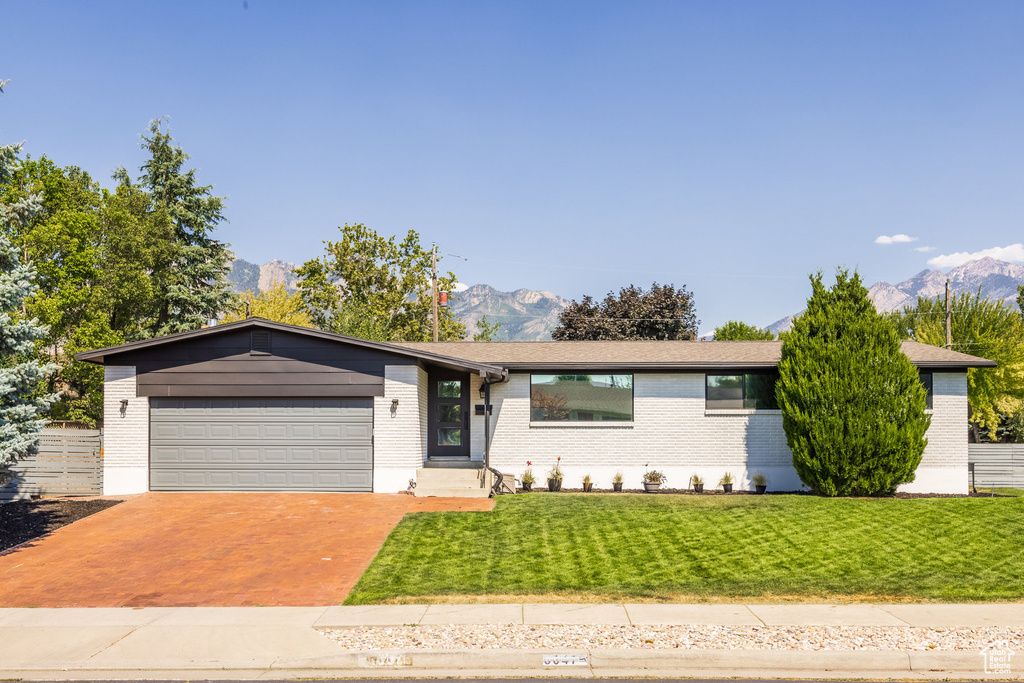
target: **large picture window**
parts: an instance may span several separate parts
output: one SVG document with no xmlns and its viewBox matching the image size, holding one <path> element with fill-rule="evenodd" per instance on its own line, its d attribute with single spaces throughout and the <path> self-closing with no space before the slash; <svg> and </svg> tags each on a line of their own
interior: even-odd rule
<svg viewBox="0 0 1024 683">
<path fill-rule="evenodd" d="M 735 374 L 706 375 L 706 408 L 711 409 L 778 409 L 775 394 L 775 385 L 778 378 L 778 373 L 739 373 Z"/>
<path fill-rule="evenodd" d="M 531 421 L 539 422 L 594 421 L 633 421 L 633 374 L 603 375 L 575 374 L 542 375 L 534 373 L 531 377 Z"/>
</svg>

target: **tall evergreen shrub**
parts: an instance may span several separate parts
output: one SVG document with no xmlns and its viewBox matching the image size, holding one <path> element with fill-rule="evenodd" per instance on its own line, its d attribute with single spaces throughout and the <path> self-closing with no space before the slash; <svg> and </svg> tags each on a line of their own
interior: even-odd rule
<svg viewBox="0 0 1024 683">
<path fill-rule="evenodd" d="M 883 495 L 893 493 L 900 484 L 912 481 L 927 441 L 924 436 L 931 419 L 925 412 L 926 392 L 916 368 L 901 351 L 900 339 L 894 325 L 878 314 L 858 276 L 839 268 L 833 288 L 823 286 L 821 273 L 811 276 L 812 292 L 807 308 L 784 338 L 776 394 L 795 468 L 804 484 L 819 494 L 829 496 Z"/>
</svg>

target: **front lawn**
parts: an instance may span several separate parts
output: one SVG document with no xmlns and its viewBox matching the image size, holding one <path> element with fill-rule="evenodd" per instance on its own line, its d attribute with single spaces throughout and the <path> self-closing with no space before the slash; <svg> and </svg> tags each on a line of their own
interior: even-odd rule
<svg viewBox="0 0 1024 683">
<path fill-rule="evenodd" d="M 1018 600 L 1024 598 L 1024 498 L 834 499 L 793 495 L 757 496 L 677 496 L 667 495 L 531 494 L 500 497 L 493 512 L 433 512 L 410 514 L 393 530 L 380 552 L 351 593 L 345 604 L 424 600 L 434 596 L 489 596 L 514 602 L 517 596 L 586 599 L 713 599 L 718 598 L 839 599 Z"/>
</svg>

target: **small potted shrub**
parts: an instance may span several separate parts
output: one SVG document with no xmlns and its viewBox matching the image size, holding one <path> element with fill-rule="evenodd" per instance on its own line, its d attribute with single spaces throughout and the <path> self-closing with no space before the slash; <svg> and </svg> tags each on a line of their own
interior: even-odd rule
<svg viewBox="0 0 1024 683">
<path fill-rule="evenodd" d="M 584 492 L 591 492 L 593 487 L 593 483 L 591 478 L 589 474 L 588 474 L 583 477 L 582 483 Z"/>
<path fill-rule="evenodd" d="M 704 485 L 704 481 L 699 475 L 695 473 L 690 478 L 690 484 L 694 491 L 699 494 L 703 492 Z"/>
<path fill-rule="evenodd" d="M 733 475 L 727 471 L 721 478 L 719 484 L 722 488 L 724 493 L 731 493 L 733 488 Z"/>
<path fill-rule="evenodd" d="M 660 487 L 667 479 L 663 472 L 656 470 L 648 470 L 643 476 L 643 484 L 646 492 L 652 492 L 657 491 Z"/>
<path fill-rule="evenodd" d="M 532 464 L 529 460 L 527 463 L 528 466 L 521 476 L 521 482 L 523 490 L 526 492 L 532 491 L 532 486 L 536 481 L 532 471 Z"/>
<path fill-rule="evenodd" d="M 563 474 L 560 468 L 560 457 L 558 457 L 556 463 L 549 472 L 547 481 L 548 485 L 548 490 L 551 492 L 560 491 L 563 477 Z"/>
<path fill-rule="evenodd" d="M 751 475 L 751 480 L 754 485 L 757 494 L 764 494 L 766 491 L 768 480 L 767 476 L 761 472 L 756 472 Z"/>
<path fill-rule="evenodd" d="M 613 490 L 616 492 L 621 492 L 623 485 L 623 473 L 621 471 L 617 471 L 613 477 Z"/>
</svg>

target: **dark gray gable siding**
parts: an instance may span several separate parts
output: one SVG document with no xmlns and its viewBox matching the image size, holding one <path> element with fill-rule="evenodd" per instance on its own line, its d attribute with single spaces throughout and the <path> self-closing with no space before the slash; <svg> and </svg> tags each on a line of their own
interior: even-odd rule
<svg viewBox="0 0 1024 683">
<path fill-rule="evenodd" d="M 270 331 L 270 351 L 266 352 L 262 345 L 253 348 L 250 328 L 220 334 L 194 337 L 155 347 L 137 349 L 107 356 L 105 363 L 109 365 L 134 365 L 137 371 L 137 391 L 139 396 L 168 397 L 222 397 L 251 398 L 274 397 L 358 397 L 383 396 L 384 365 L 415 365 L 417 359 L 277 330 Z"/>
</svg>

